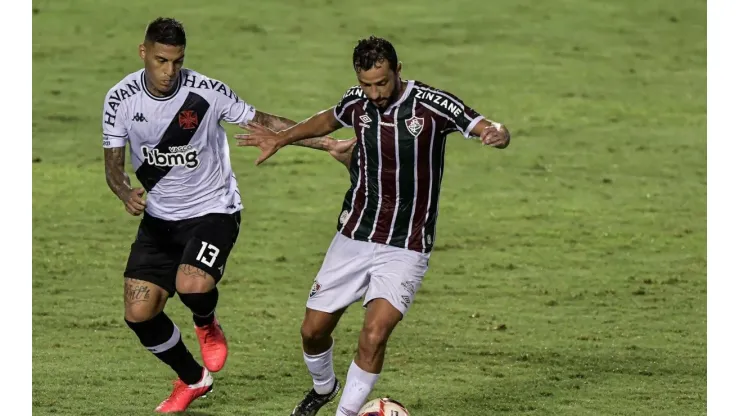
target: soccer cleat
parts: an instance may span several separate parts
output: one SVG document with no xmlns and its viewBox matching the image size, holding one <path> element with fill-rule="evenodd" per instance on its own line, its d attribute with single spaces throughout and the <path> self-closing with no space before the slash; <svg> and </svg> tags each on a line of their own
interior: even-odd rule
<svg viewBox="0 0 740 416">
<path fill-rule="evenodd" d="M 320 409 L 322 407 L 333 400 L 337 396 L 341 389 L 341 384 L 338 379 L 335 379 L 334 387 L 330 393 L 323 395 L 317 393 L 313 388 L 308 392 L 306 396 L 293 410 L 290 416 L 315 416 Z"/>
<path fill-rule="evenodd" d="M 223 368 L 228 354 L 228 348 L 226 339 L 223 331 L 217 319 L 214 318 L 212 323 L 204 327 L 195 326 L 195 331 L 200 345 L 201 355 L 204 365 L 210 372 L 218 372 Z"/>
<path fill-rule="evenodd" d="M 201 379 L 198 383 L 192 385 L 188 385 L 179 378 L 173 383 L 174 388 L 170 396 L 159 405 L 154 412 L 163 413 L 168 413 L 181 412 L 185 411 L 194 400 L 205 395 L 212 390 L 213 382 L 213 378 L 207 369 L 203 369 L 203 375 Z"/>
</svg>

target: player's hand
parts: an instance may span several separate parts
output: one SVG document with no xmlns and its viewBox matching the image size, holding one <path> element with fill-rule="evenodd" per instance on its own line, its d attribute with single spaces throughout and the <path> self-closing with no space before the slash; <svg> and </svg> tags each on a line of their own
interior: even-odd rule
<svg viewBox="0 0 740 416">
<path fill-rule="evenodd" d="M 143 198 L 145 191 L 143 188 L 136 188 L 132 189 L 120 199 L 123 201 L 126 211 L 130 214 L 134 216 L 138 216 L 145 210 L 146 206 L 146 202 Z"/>
<path fill-rule="evenodd" d="M 335 140 L 331 143 L 334 145 L 329 150 L 330 155 L 338 161 L 343 164 L 349 169 L 351 161 L 353 151 L 357 141 L 356 136 L 351 139 L 347 140 Z"/>
<path fill-rule="evenodd" d="M 259 124 L 253 122 L 249 122 L 245 125 L 240 125 L 241 128 L 252 132 L 247 134 L 238 134 L 234 136 L 237 140 L 237 146 L 247 146 L 258 147 L 262 152 L 255 163 L 257 166 L 277 152 L 283 145 L 281 136 L 277 133 Z"/>
<path fill-rule="evenodd" d="M 485 145 L 492 146 L 498 148 L 505 148 L 509 145 L 510 139 L 510 134 L 508 130 L 504 125 L 497 123 L 493 123 L 493 124 L 485 128 L 481 136 L 481 142 Z"/>
</svg>

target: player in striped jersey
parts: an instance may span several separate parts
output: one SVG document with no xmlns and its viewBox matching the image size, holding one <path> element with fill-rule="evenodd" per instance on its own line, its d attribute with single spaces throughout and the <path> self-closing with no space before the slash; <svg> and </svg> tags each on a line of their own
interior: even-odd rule
<svg viewBox="0 0 740 416">
<path fill-rule="evenodd" d="M 106 179 L 109 186 L 131 215 L 143 215 L 124 273 L 124 295 L 125 321 L 146 348 L 175 371 L 178 377 L 171 395 L 157 407 L 156 411 L 164 413 L 184 411 L 193 400 L 209 391 L 214 383 L 211 373 L 223 369 L 228 350 L 225 335 L 215 315 L 218 296 L 217 284 L 223 275 L 228 256 L 239 234 L 242 200 L 230 162 L 228 141 L 221 122 L 236 124 L 254 120 L 280 130 L 295 125 L 292 121 L 259 111 L 244 101 L 224 83 L 183 67 L 186 40 L 183 26 L 174 19 L 158 18 L 148 25 L 143 44 L 138 48 L 145 67 L 126 76 L 106 93 L 102 121 Z M 179 329 L 164 312 L 165 304 L 175 293 L 191 311 L 204 365 L 199 365 L 182 341 Z M 340 161 L 344 160 L 338 141 L 323 137 L 304 141 L 300 145 L 328 151 Z M 142 188 L 132 188 L 123 163 L 127 143 L 133 167 Z"/>
<path fill-rule="evenodd" d="M 342 127 L 353 127 L 358 140 L 352 154 L 350 169 L 351 185 L 346 194 L 338 220 L 337 231 L 311 289 L 301 330 L 305 360 L 315 386 L 293 411 L 293 416 L 312 416 L 339 392 L 340 384 L 334 374 L 332 357 L 333 341 L 331 334 L 346 307 L 363 297 L 366 313 L 357 353 L 351 365 L 336 415 L 354 416 L 368 397 L 381 371 L 386 344 L 392 331 L 407 311 L 422 281 L 435 240 L 446 136 L 456 130 L 466 137 L 479 137 L 484 145 L 500 148 L 508 147 L 510 136 L 505 126 L 485 118 L 454 95 L 418 81 L 400 79 L 401 66 L 391 43 L 381 38 L 371 37 L 359 42 L 353 53 L 353 63 L 360 85 L 350 88 L 335 107 L 324 111 L 290 128 L 277 132 L 251 122 L 249 126 L 253 133 L 236 135 L 240 145 L 257 146 L 263 151 L 256 163 L 261 163 L 284 146 L 298 140 L 326 135 Z"/>
</svg>

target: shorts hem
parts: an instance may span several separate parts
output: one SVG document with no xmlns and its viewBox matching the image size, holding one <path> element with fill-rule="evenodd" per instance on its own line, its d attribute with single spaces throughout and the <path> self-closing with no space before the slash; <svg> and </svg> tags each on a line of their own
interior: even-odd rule
<svg viewBox="0 0 740 416">
<path fill-rule="evenodd" d="M 140 274 L 135 271 L 128 271 L 123 274 L 124 279 L 128 278 L 138 280 L 144 281 L 155 285 L 166 291 L 168 294 L 169 298 L 171 298 L 175 295 L 176 291 L 175 287 L 170 288 L 164 287 L 161 283 L 161 278 L 147 276 L 146 274 Z"/>
<path fill-rule="evenodd" d="M 402 320 L 407 313 L 410 306 L 403 309 L 399 308 L 399 305 L 394 300 L 380 294 L 372 297 L 368 297 L 364 299 L 362 304 L 363 308 L 367 308 L 367 304 L 371 301 L 377 299 L 383 299 L 387 301 L 396 309 L 402 314 Z"/>
<path fill-rule="evenodd" d="M 184 261 L 180 261 L 178 265 L 178 269 L 180 265 L 188 265 L 196 268 L 203 271 L 204 272 L 211 276 L 214 280 L 217 285 L 221 280 L 223 276 L 219 274 L 220 275 L 215 275 L 205 268 L 199 263 L 195 261 L 190 261 L 186 260 Z"/>
<path fill-rule="evenodd" d="M 307 308 L 313 310 L 330 314 L 332 314 L 342 309 L 349 307 L 352 304 L 343 306 L 333 309 L 330 307 L 324 307 L 320 306 L 312 305 L 307 302 L 306 305 Z"/>
</svg>

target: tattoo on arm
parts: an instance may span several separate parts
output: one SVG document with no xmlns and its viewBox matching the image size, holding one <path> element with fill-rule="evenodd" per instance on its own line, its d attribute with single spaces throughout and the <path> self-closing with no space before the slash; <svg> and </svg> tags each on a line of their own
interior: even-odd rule
<svg viewBox="0 0 740 416">
<path fill-rule="evenodd" d="M 296 122 L 282 117 L 259 111 L 256 111 L 253 121 L 266 127 L 274 131 L 279 131 L 284 130 L 291 127 L 296 124 Z"/>
<path fill-rule="evenodd" d="M 124 290 L 124 299 L 125 303 L 129 305 L 148 301 L 150 298 L 150 289 L 145 285 L 133 283 L 126 280 Z"/>
<path fill-rule="evenodd" d="M 125 147 L 118 147 L 116 148 L 105 148 L 104 153 L 106 181 L 111 191 L 120 199 L 124 201 L 131 189 L 129 177 L 125 171 Z"/>
<path fill-rule="evenodd" d="M 266 127 L 276 132 L 287 129 L 297 124 L 296 122 L 282 117 L 259 111 L 256 111 L 253 121 Z M 292 143 L 293 145 L 311 148 L 319 150 L 329 150 L 331 137 L 317 137 L 302 140 Z"/>
<path fill-rule="evenodd" d="M 191 265 L 185 264 L 181 264 L 178 268 L 178 272 L 186 276 L 191 277 L 200 277 L 204 279 L 211 275 L 205 271 L 197 267 Z"/>
</svg>

